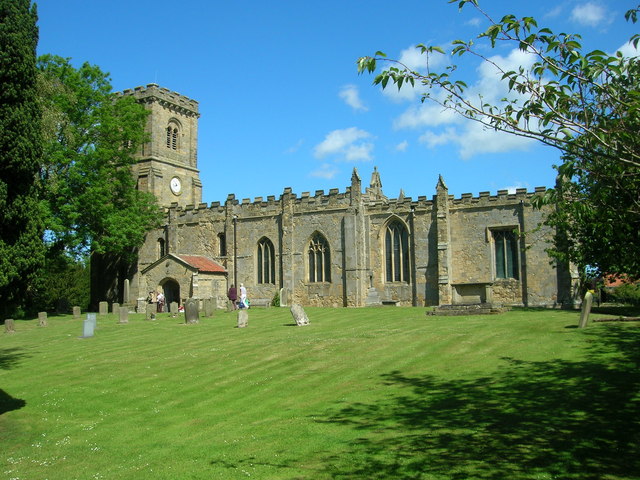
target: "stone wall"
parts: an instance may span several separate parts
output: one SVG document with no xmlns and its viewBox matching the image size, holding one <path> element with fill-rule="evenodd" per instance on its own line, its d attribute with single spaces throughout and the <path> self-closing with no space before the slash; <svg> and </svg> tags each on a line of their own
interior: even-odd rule
<svg viewBox="0 0 640 480">
<path fill-rule="evenodd" d="M 313 196 L 305 192 L 299 197 L 287 188 L 279 199 L 272 197 L 238 201 L 231 194 L 223 205 L 219 203 L 169 208 L 166 226 L 149 233 L 147 242 L 140 250 L 139 271 L 157 260 L 157 240 L 165 239 L 168 251 L 177 254 L 205 255 L 223 265 L 228 271 L 227 283 L 244 283 L 251 298 L 271 299 L 284 286 L 290 293 L 290 302 L 313 306 L 363 306 L 370 287 L 375 289 L 382 303 L 425 306 L 443 304 L 442 291 L 448 292 L 448 303 L 477 299 L 507 305 L 556 305 L 560 303 L 558 275 L 545 251 L 553 235 L 545 228 L 535 230 L 544 215 L 529 204 L 533 193 L 520 188 L 514 195 L 504 191 L 494 195 L 483 193 L 478 196 L 464 195 L 458 199 L 445 195 L 438 197 L 447 203 L 446 208 L 436 208 L 436 200 L 403 198 L 399 199 L 373 198 L 365 192 L 354 205 L 353 185 L 343 193 L 333 189 L 327 194 L 318 190 Z M 409 282 L 387 282 L 385 276 L 385 229 L 391 220 L 399 220 L 408 229 L 411 255 Z M 496 228 L 532 232 L 520 238 L 519 279 L 495 279 L 491 231 Z M 309 283 L 308 261 L 309 241 L 317 231 L 330 243 L 331 282 Z M 272 241 L 275 252 L 275 283 L 257 284 L 257 244 L 264 237 Z M 437 234 L 437 226 L 445 220 L 449 235 L 442 240 Z M 439 262 L 448 255 L 449 265 L 444 276 Z M 492 284 L 491 294 L 476 294 L 487 284 Z M 226 255 L 221 255 L 221 237 L 226 244 Z M 186 273 L 175 272 L 176 278 Z"/>
<path fill-rule="evenodd" d="M 546 227 L 537 229 L 543 218 L 543 212 L 533 210 L 531 197 L 545 190 L 488 193 L 464 194 L 459 198 L 451 197 L 442 176 L 437 180 L 433 197 L 419 196 L 415 201 L 401 193 L 397 199 L 389 199 L 383 193 L 380 175 L 374 167 L 369 187 L 364 188 L 358 172 L 354 169 L 350 185 L 342 192 L 335 188 L 328 191 L 304 192 L 299 196 L 288 187 L 278 196 L 237 199 L 230 193 L 225 202 L 201 203 L 201 185 L 197 168 L 198 102 L 154 84 L 121 92 L 136 98 L 150 111 L 147 126 L 150 141 L 141 147 L 133 173 L 140 190 L 153 193 L 167 212 L 163 227 L 148 232 L 135 265 L 125 265 L 112 259 L 99 258 L 92 272 L 92 300 L 121 301 L 124 279 L 130 280 L 130 299 L 146 298 L 149 290 L 165 284 L 180 292 L 180 297 L 217 298 L 218 307 L 224 306 L 225 292 L 232 283 L 246 285 L 249 298 L 271 299 L 282 288 L 286 289 L 289 304 L 357 307 L 374 304 L 427 306 L 466 302 L 493 302 L 511 305 L 558 305 L 575 301 L 573 287 L 574 276 L 567 267 L 552 265 L 546 252 L 553 235 Z M 387 226 L 395 220 L 408 232 L 409 277 L 393 282 L 387 281 L 385 238 Z M 512 230 L 523 234 L 518 239 L 517 279 L 497 279 L 493 229 Z M 309 282 L 309 244 L 316 231 L 327 240 L 330 251 L 330 281 Z M 257 246 L 266 237 L 274 246 L 275 282 L 258 284 Z M 177 260 L 159 263 L 172 254 L 204 256 L 224 267 L 227 271 L 211 278 Z M 180 125 L 179 148 L 167 148 L 167 125 Z M 171 179 L 178 177 L 182 183 L 181 191 L 171 190 Z"/>
</svg>

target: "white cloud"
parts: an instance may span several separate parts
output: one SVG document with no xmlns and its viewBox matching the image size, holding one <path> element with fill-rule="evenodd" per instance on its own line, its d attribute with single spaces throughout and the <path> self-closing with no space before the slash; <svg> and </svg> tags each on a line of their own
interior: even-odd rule
<svg viewBox="0 0 640 480">
<path fill-rule="evenodd" d="M 631 42 L 627 42 L 627 43 L 618 48 L 617 51 L 621 52 L 624 57 L 630 58 L 639 56 L 640 52 L 635 48 Z"/>
<path fill-rule="evenodd" d="M 563 6 L 559 5 L 550 10 L 545 14 L 543 18 L 556 18 L 560 16 L 563 10 Z"/>
<path fill-rule="evenodd" d="M 393 125 L 395 129 L 412 128 L 418 128 L 424 126 L 435 126 L 452 123 L 460 123 L 461 117 L 451 110 L 445 108 L 434 102 L 429 102 L 417 105 L 413 105 L 408 108 L 398 117 L 394 121 Z"/>
<path fill-rule="evenodd" d="M 529 139 L 506 133 L 497 131 L 484 127 L 476 122 L 467 119 L 461 127 L 457 128 L 450 127 L 439 133 L 435 133 L 432 131 L 426 131 L 418 140 L 430 148 L 450 144 L 456 146 L 462 159 L 468 159 L 479 154 L 494 153 L 501 153 L 513 151 L 520 151 L 527 150 L 535 140 Z"/>
<path fill-rule="evenodd" d="M 589 1 L 573 8 L 570 16 L 571 20 L 585 26 L 597 27 L 597 26 L 610 23 L 612 19 L 607 13 L 606 9 L 598 3 Z"/>
<path fill-rule="evenodd" d="M 339 97 L 348 105 L 352 108 L 357 111 L 368 111 L 368 109 L 363 103 L 360 98 L 359 93 L 357 86 L 353 85 L 346 85 L 341 88 L 339 93 Z"/>
<path fill-rule="evenodd" d="M 526 139 L 487 128 L 476 122 L 467 120 L 450 109 L 446 109 L 434 101 L 428 101 L 418 105 L 411 105 L 399 116 L 394 121 L 394 129 L 417 129 L 428 127 L 429 129 L 420 136 L 419 141 L 430 148 L 450 144 L 457 147 L 462 158 L 468 159 L 478 154 L 503 152 L 526 149 L 531 141 Z M 518 99 L 518 94 L 508 91 L 506 83 L 501 80 L 504 71 L 518 70 L 519 67 L 528 68 L 535 60 L 531 54 L 515 49 L 505 55 L 496 55 L 489 58 L 490 62 L 482 62 L 477 70 L 478 81 L 467 89 L 467 97 L 476 103 L 483 102 L 499 105 L 504 97 Z M 446 92 L 433 92 L 434 99 L 444 101 Z"/>
<path fill-rule="evenodd" d="M 335 177 L 339 170 L 332 165 L 327 163 L 323 163 L 317 170 L 313 171 L 310 175 L 317 178 L 331 179 Z"/>
<path fill-rule="evenodd" d="M 350 161 L 368 161 L 372 160 L 372 153 L 374 146 L 371 142 L 366 142 L 358 145 L 351 145 L 346 148 L 345 155 L 345 160 Z"/>
<path fill-rule="evenodd" d="M 465 26 L 466 25 L 474 27 L 477 27 L 481 25 L 481 18 L 477 17 L 475 17 L 465 22 Z"/>
<path fill-rule="evenodd" d="M 410 46 L 409 48 L 402 50 L 398 60 L 410 69 L 424 74 L 429 69 L 439 68 L 447 62 L 447 56 L 436 52 L 432 54 L 424 54 L 414 46 Z M 394 101 L 415 101 L 425 90 L 420 83 L 416 83 L 415 87 L 405 82 L 399 90 L 395 85 L 389 84 L 383 92 L 388 98 Z"/>
<path fill-rule="evenodd" d="M 350 127 L 350 128 L 331 131 L 320 144 L 316 145 L 314 149 L 314 156 L 319 159 L 334 155 L 342 157 L 346 160 L 368 161 L 372 159 L 373 143 L 365 141 L 373 136 L 369 133 L 356 127 Z"/>
<path fill-rule="evenodd" d="M 285 150 L 286 155 L 287 154 L 291 154 L 295 153 L 300 149 L 304 142 L 304 141 L 305 140 L 301 139 L 294 145 L 293 145 Z"/>
<path fill-rule="evenodd" d="M 405 152 L 407 149 L 409 145 L 408 141 L 405 140 L 395 146 L 395 150 L 401 152 Z"/>
<path fill-rule="evenodd" d="M 515 194 L 517 189 L 524 188 L 528 190 L 530 189 L 529 183 L 517 182 L 513 185 L 512 185 L 500 188 L 497 190 L 508 190 L 509 194 Z"/>
</svg>

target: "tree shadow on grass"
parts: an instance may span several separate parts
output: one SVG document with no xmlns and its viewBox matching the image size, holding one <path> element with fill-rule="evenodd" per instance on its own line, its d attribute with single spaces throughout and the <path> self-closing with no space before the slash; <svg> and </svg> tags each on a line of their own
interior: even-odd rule
<svg viewBox="0 0 640 480">
<path fill-rule="evenodd" d="M 640 374 L 638 367 L 640 348 L 640 329 L 610 327 L 593 333 L 586 361 L 562 361 L 526 362 L 505 358 L 505 365 L 492 376 L 448 381 L 436 376 L 407 376 L 397 371 L 382 376 L 381 401 L 370 404 L 355 404 L 324 415 L 325 421 L 361 431 L 361 438 L 338 456 L 326 457 L 327 474 L 336 479 L 450 479 L 459 480 L 482 479 L 574 479 L 587 480 L 640 478 Z"/>
<path fill-rule="evenodd" d="M 0 369 L 8 370 L 16 366 L 21 359 L 26 357 L 27 355 L 22 349 L 18 348 L 10 348 L 6 349 L 0 349 Z"/>
<path fill-rule="evenodd" d="M 21 349 L 17 348 L 11 348 L 7 349 L 0 349 L 0 369 L 4 369 L 7 370 L 15 367 L 22 358 L 26 357 L 26 353 L 23 353 Z M 0 390 L 0 416 L 6 412 L 19 409 L 25 406 L 26 402 L 23 400 L 14 398 L 1 389 Z"/>
<path fill-rule="evenodd" d="M 6 412 L 23 408 L 26 404 L 25 400 L 15 398 L 5 392 L 4 390 L 0 389 L 0 416 Z"/>
</svg>

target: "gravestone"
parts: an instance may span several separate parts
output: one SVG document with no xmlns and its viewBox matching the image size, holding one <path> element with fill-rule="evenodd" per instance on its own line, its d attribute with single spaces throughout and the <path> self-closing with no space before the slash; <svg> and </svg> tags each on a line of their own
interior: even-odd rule
<svg viewBox="0 0 640 480">
<path fill-rule="evenodd" d="M 108 302 L 104 301 L 100 302 L 99 303 L 99 312 L 97 312 L 101 315 L 105 315 L 108 314 Z"/>
<path fill-rule="evenodd" d="M 156 312 L 157 308 L 155 304 L 151 303 L 147 303 L 149 304 L 146 304 L 145 315 L 145 320 L 155 320 L 156 316 Z"/>
<path fill-rule="evenodd" d="M 112 305 L 112 313 L 119 313 L 120 305 L 118 302 L 114 302 Z"/>
<path fill-rule="evenodd" d="M 79 319 L 81 315 L 81 307 L 79 306 L 74 306 L 73 309 L 73 315 L 74 319 Z"/>
<path fill-rule="evenodd" d="M 179 307 L 179 306 L 177 302 L 171 302 L 169 306 L 170 306 L 170 313 L 174 314 L 174 315 L 178 313 Z"/>
<path fill-rule="evenodd" d="M 148 303 L 146 299 L 144 298 L 138 298 L 137 303 L 137 307 L 136 309 L 137 313 L 145 313 Z"/>
<path fill-rule="evenodd" d="M 15 333 L 15 328 L 14 319 L 5 319 L 5 324 L 4 322 L 5 328 L 5 333 L 9 334 L 14 333 Z"/>
<path fill-rule="evenodd" d="M 120 307 L 119 308 L 119 323 L 122 324 L 126 324 L 128 323 L 128 319 L 129 309 L 127 306 L 122 306 Z"/>
<path fill-rule="evenodd" d="M 213 317 L 216 309 L 217 307 L 217 303 L 215 298 L 208 298 L 204 300 L 204 306 L 205 316 L 208 317 Z"/>
<path fill-rule="evenodd" d="M 309 325 L 309 321 L 308 317 L 305 312 L 301 306 L 297 304 L 293 304 L 290 308 L 290 311 L 295 321 L 297 326 L 302 326 Z"/>
<path fill-rule="evenodd" d="M 284 287 L 280 289 L 279 297 L 280 299 L 280 306 L 283 307 L 288 306 L 289 297 L 288 290 Z"/>
<path fill-rule="evenodd" d="M 240 328 L 244 328 L 248 326 L 248 317 L 249 319 L 248 309 L 239 309 L 237 315 L 237 327 Z"/>
<path fill-rule="evenodd" d="M 88 338 L 93 337 L 96 326 L 96 313 L 87 313 L 87 317 L 83 322 L 83 334 L 81 338 Z"/>
<path fill-rule="evenodd" d="M 130 292 L 130 286 L 129 279 L 125 279 L 124 281 L 123 294 L 123 303 L 128 305 L 130 302 L 129 298 Z"/>
<path fill-rule="evenodd" d="M 584 328 L 588 325 L 590 312 L 591 310 L 593 299 L 593 294 L 588 291 L 585 295 L 582 305 L 580 319 L 579 324 L 579 328 Z"/>
<path fill-rule="evenodd" d="M 199 309 L 198 300 L 193 298 L 188 298 L 185 303 L 185 323 L 190 324 L 199 323 Z"/>
<path fill-rule="evenodd" d="M 40 327 L 47 327 L 48 324 L 47 319 L 47 313 L 45 312 L 39 312 L 38 315 L 38 323 Z"/>
</svg>

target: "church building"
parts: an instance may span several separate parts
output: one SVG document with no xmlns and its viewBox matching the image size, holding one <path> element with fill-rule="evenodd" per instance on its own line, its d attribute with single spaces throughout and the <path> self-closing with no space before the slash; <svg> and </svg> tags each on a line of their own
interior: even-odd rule
<svg viewBox="0 0 640 480">
<path fill-rule="evenodd" d="M 96 262 L 92 282 L 93 302 L 106 301 L 143 306 L 150 291 L 163 292 L 168 304 L 184 302 L 187 298 L 214 299 L 219 308 L 226 308 L 226 294 L 231 284 L 247 286 L 250 300 L 266 302 L 279 295 L 282 305 L 357 307 L 382 305 L 427 306 L 480 304 L 555 307 L 574 304 L 575 280 L 568 267 L 552 261 L 545 250 L 550 247 L 554 232 L 541 224 L 545 213 L 532 207 L 531 198 L 545 189 L 487 192 L 453 198 L 443 178 L 434 178 L 432 196 L 388 198 L 383 192 L 380 172 L 373 168 L 368 186 L 363 186 L 361 174 L 354 168 L 350 185 L 325 191 L 295 193 L 287 186 L 280 195 L 239 200 L 231 193 L 224 202 L 202 203 L 202 185 L 197 164 L 198 102 L 154 84 L 121 92 L 133 96 L 150 110 L 147 127 L 149 139 L 139 150 L 138 161 L 133 170 L 138 189 L 153 193 L 167 213 L 163 227 L 148 232 L 135 264 L 123 265 L 106 261 Z"/>
</svg>

